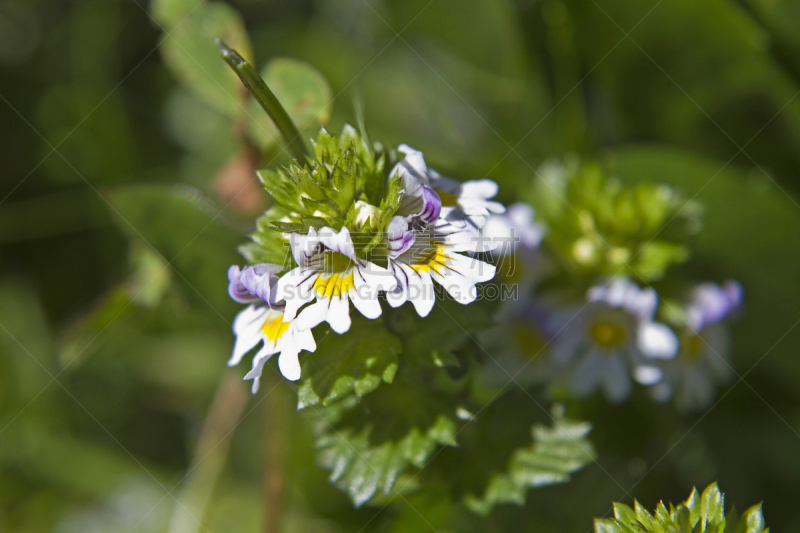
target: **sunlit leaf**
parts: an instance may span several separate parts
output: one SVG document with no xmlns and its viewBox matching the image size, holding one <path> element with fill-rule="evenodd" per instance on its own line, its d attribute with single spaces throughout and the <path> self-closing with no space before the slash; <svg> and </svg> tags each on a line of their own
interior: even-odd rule
<svg viewBox="0 0 800 533">
<path fill-rule="evenodd" d="M 332 110 L 333 93 L 325 77 L 309 64 L 291 58 L 276 58 L 269 61 L 260 74 L 270 89 L 287 112 L 294 123 L 300 131 L 318 129 L 321 124 L 327 123 Z M 267 146 L 275 143 L 281 138 L 278 130 L 263 110 L 252 102 L 250 106 L 252 118 L 249 123 L 251 132 L 261 146 Z"/>
<path fill-rule="evenodd" d="M 614 503 L 614 518 L 595 520 L 595 533 L 681 533 L 765 533 L 769 531 L 765 527 L 760 505 L 752 506 L 738 521 L 734 510 L 724 517 L 724 496 L 719 490 L 715 482 L 705 489 L 700 496 L 695 489 L 688 499 L 676 506 L 670 504 L 669 511 L 663 502 L 658 503 L 655 513 L 648 512 L 638 501 L 634 501 L 634 509 L 620 503 Z"/>
<path fill-rule="evenodd" d="M 174 25 L 164 28 L 166 33 L 161 45 L 161 51 L 165 62 L 179 81 L 200 96 L 210 105 L 225 115 L 234 118 L 245 114 L 246 91 L 238 78 L 223 61 L 215 39 L 219 37 L 246 57 L 252 56 L 247 33 L 240 15 L 230 5 L 220 2 L 202 2 L 186 14 L 183 8 L 159 1 L 153 8 L 164 19 L 174 21 Z"/>
<path fill-rule="evenodd" d="M 464 502 L 470 509 L 482 515 L 488 515 L 495 505 L 506 503 L 521 505 L 525 504 L 525 496 L 528 489 L 569 481 L 571 474 L 594 460 L 595 452 L 587 437 L 591 427 L 588 423 L 569 420 L 558 415 L 554 418 L 552 427 L 538 426 L 533 427 L 533 443 L 531 447 L 516 450 L 509 463 L 507 472 L 497 474 L 491 478 L 483 496 L 468 495 Z"/>
</svg>

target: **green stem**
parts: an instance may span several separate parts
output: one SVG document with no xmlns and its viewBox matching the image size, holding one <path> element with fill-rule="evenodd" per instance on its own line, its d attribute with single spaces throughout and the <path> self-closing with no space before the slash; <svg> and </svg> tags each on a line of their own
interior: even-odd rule
<svg viewBox="0 0 800 533">
<path fill-rule="evenodd" d="M 168 533 L 197 533 L 208 530 L 202 525 L 204 515 L 212 497 L 213 491 L 223 471 L 228 454 L 232 434 L 241 419 L 250 395 L 238 376 L 228 371 L 221 381 L 202 428 L 191 465 L 177 499 L 168 529 Z"/>
<path fill-rule="evenodd" d="M 300 133 L 286 111 L 258 73 L 251 64 L 241 57 L 238 52 L 230 48 L 221 39 L 215 39 L 222 52 L 222 57 L 239 77 L 244 85 L 269 116 L 280 132 L 287 146 L 293 157 L 302 163 L 309 154 Z"/>
</svg>

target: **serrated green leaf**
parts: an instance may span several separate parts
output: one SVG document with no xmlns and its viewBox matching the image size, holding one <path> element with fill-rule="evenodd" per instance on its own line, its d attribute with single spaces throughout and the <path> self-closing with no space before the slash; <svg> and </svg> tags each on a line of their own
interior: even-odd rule
<svg viewBox="0 0 800 533">
<path fill-rule="evenodd" d="M 316 446 L 319 450 L 318 459 L 319 465 L 331 471 L 329 478 L 335 485 L 347 493 L 357 508 L 377 496 L 382 497 L 398 494 L 394 487 L 399 475 L 410 466 L 421 468 L 432 454 L 438 445 L 454 445 L 454 422 L 441 415 L 431 427 L 423 431 L 416 427 L 412 428 L 405 436 L 396 440 L 388 440 L 376 445 L 370 443 L 371 428 L 367 428 L 356 434 L 349 427 L 339 430 L 328 424 L 321 424 Z"/>
<path fill-rule="evenodd" d="M 595 519 L 594 524 L 594 529 L 595 533 L 618 533 L 620 530 L 620 526 L 612 519 Z"/>
<path fill-rule="evenodd" d="M 531 488 L 565 482 L 569 479 L 569 475 L 594 460 L 595 454 L 593 447 L 586 437 L 592 427 L 587 423 L 573 421 L 556 416 L 553 427 L 535 426 L 532 431 L 534 441 L 531 447 L 517 450 L 513 455 L 509 463 L 508 472 L 497 474 L 491 478 L 483 497 L 479 498 L 470 496 L 465 499 L 465 504 L 476 513 L 487 515 L 495 505 L 505 503 L 524 504 L 526 491 Z"/>
<path fill-rule="evenodd" d="M 694 489 L 687 500 L 676 507 L 670 504 L 669 509 L 660 501 L 654 514 L 650 513 L 635 500 L 633 510 L 623 504 L 614 504 L 615 520 L 595 520 L 595 533 L 686 533 L 761 533 L 765 531 L 763 518 L 760 504 L 752 507 L 737 521 L 737 514 L 734 508 L 725 518 L 724 513 L 724 496 L 719 490 L 717 484 L 713 483 L 700 494 Z"/>
<path fill-rule="evenodd" d="M 373 391 L 383 382 L 391 383 L 397 368 L 399 354 L 402 347 L 399 339 L 388 331 L 379 321 L 373 321 L 362 318 L 355 318 L 349 332 L 343 335 L 330 334 L 318 343 L 318 348 L 312 357 L 307 357 L 303 363 L 304 382 L 300 390 L 304 391 L 299 400 L 299 409 L 320 403 L 326 406 L 352 393 L 360 398 Z"/>
<path fill-rule="evenodd" d="M 613 503 L 614 514 L 615 518 L 619 521 L 625 524 L 631 524 L 635 523 L 638 519 L 636 515 L 635 511 L 628 506 L 617 502 Z"/>
</svg>

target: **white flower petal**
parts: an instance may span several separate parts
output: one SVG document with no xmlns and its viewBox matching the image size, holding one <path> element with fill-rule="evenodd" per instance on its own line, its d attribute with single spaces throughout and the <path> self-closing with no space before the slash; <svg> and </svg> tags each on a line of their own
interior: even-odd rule
<svg viewBox="0 0 800 533">
<path fill-rule="evenodd" d="M 602 355 L 594 351 L 589 351 L 585 356 L 577 368 L 572 375 L 571 386 L 573 392 L 580 396 L 586 396 L 590 394 L 594 391 L 604 372 L 605 362 Z"/>
<path fill-rule="evenodd" d="M 426 186 L 428 181 L 428 169 L 423 157 L 423 153 L 410 147 L 405 144 L 398 146 L 398 152 L 404 153 L 404 158 L 396 165 L 391 174 L 394 175 L 397 173 L 401 175 L 405 173 L 410 173 L 416 178 L 422 181 Z"/>
<path fill-rule="evenodd" d="M 354 261 L 358 261 L 355 251 L 352 239 L 348 229 L 344 226 L 338 233 L 330 227 L 322 227 L 318 234 L 319 242 L 331 250 L 342 254 Z"/>
<path fill-rule="evenodd" d="M 253 360 L 253 368 L 244 376 L 243 380 L 254 380 L 250 391 L 254 394 L 259 391 L 260 383 L 260 378 L 263 372 L 263 368 L 266 363 L 276 351 L 273 346 L 265 347 L 257 353 Z"/>
<path fill-rule="evenodd" d="M 333 331 L 339 334 L 343 334 L 349 330 L 351 325 L 351 320 L 349 312 L 349 307 L 348 296 L 346 292 L 342 297 L 334 296 L 331 299 L 325 298 L 320 301 L 328 303 L 328 310 L 327 321 Z"/>
<path fill-rule="evenodd" d="M 410 277 L 414 271 L 411 269 L 405 270 L 405 264 L 390 262 L 391 267 L 397 283 L 395 289 L 386 293 L 387 302 L 394 308 L 401 307 L 407 300 L 408 302 L 409 294 Z M 411 274 L 407 271 L 411 270 Z"/>
<path fill-rule="evenodd" d="M 607 399 L 613 403 L 618 403 L 625 399 L 630 393 L 631 389 L 631 382 L 627 368 L 621 357 L 616 356 L 610 356 L 606 363 L 603 373 L 603 388 Z"/>
<path fill-rule="evenodd" d="M 294 319 L 300 307 L 314 299 L 315 292 L 313 286 L 318 276 L 318 272 L 302 267 L 298 267 L 280 277 L 274 288 L 276 301 L 286 300 L 286 305 L 284 311 L 284 321 L 288 321 Z"/>
<path fill-rule="evenodd" d="M 228 364 L 230 366 L 235 366 L 240 362 L 244 355 L 257 345 L 262 340 L 261 329 L 269 309 L 267 306 L 251 304 L 237 315 L 233 324 L 233 331 L 236 336 L 233 352 Z"/>
<path fill-rule="evenodd" d="M 457 180 L 443 176 L 434 170 L 429 169 L 427 174 L 429 180 L 430 186 L 436 190 L 442 191 L 453 196 L 459 196 L 463 183 Z"/>
<path fill-rule="evenodd" d="M 373 297 L 367 297 L 363 298 L 359 296 L 357 289 L 350 290 L 350 300 L 359 312 L 368 319 L 377 319 L 381 314 L 382 310 L 379 302 L 377 298 L 377 294 Z"/>
<path fill-rule="evenodd" d="M 423 271 L 417 272 L 409 267 L 405 267 L 412 271 L 409 275 L 409 288 L 410 298 L 415 309 L 420 317 L 426 317 L 431 311 L 435 302 L 435 295 L 432 278 L 428 272 Z"/>
<path fill-rule="evenodd" d="M 297 381 L 301 376 L 301 369 L 298 356 L 300 349 L 294 342 L 289 342 L 282 351 L 278 359 L 278 364 L 281 374 L 287 379 L 291 381 Z"/>
<path fill-rule="evenodd" d="M 326 320 L 329 312 L 329 300 L 324 298 L 304 308 L 293 321 L 297 329 L 302 330 L 310 330 Z"/>
<path fill-rule="evenodd" d="M 358 287 L 361 284 L 366 284 L 371 288 L 372 298 L 377 298 L 380 291 L 393 291 L 398 282 L 392 272 L 387 269 L 370 262 L 362 260 L 354 272 L 354 282 Z"/>
<path fill-rule="evenodd" d="M 474 282 L 485 282 L 493 279 L 496 273 L 496 268 L 495 266 L 472 257 L 459 254 L 453 253 L 447 255 L 451 258 L 448 261 L 448 268 L 454 272 L 458 273 Z"/>
<path fill-rule="evenodd" d="M 295 233 L 289 234 L 290 245 L 293 256 L 298 265 L 302 267 L 307 265 L 310 258 L 315 255 L 318 242 L 316 230 L 312 227 L 306 235 Z"/>
<path fill-rule="evenodd" d="M 477 297 L 477 290 L 475 286 L 475 282 L 471 279 L 461 274 L 455 274 L 449 271 L 443 271 L 448 274 L 444 276 L 435 271 L 431 271 L 431 277 L 437 282 L 457 301 L 462 304 L 468 304 L 474 302 Z"/>
<path fill-rule="evenodd" d="M 314 352 L 316 349 L 316 345 L 314 337 L 312 332 L 308 329 L 304 330 L 300 330 L 296 328 L 294 335 L 298 346 L 300 350 L 304 350 L 310 352 Z"/>
<path fill-rule="evenodd" d="M 663 373 L 660 368 L 653 366 L 637 366 L 634 371 L 634 376 L 637 382 L 643 385 L 653 385 L 657 383 L 662 379 Z"/>
<path fill-rule="evenodd" d="M 640 324 L 638 331 L 637 346 L 645 357 L 664 359 L 671 359 L 677 354 L 678 348 L 678 339 L 674 332 L 665 324 L 653 322 L 647 322 Z"/>
<path fill-rule="evenodd" d="M 472 180 L 464 182 L 461 187 L 461 200 L 484 200 L 495 197 L 498 192 L 499 188 L 496 182 L 488 179 L 482 179 L 480 180 Z"/>
</svg>

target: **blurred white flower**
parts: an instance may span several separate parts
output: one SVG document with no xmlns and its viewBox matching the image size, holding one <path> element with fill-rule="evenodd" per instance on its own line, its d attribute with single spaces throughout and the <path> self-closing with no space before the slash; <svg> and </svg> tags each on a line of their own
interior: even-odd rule
<svg viewBox="0 0 800 533">
<path fill-rule="evenodd" d="M 566 367 L 567 385 L 577 396 L 588 396 L 600 387 L 609 401 L 620 402 L 630 394 L 633 374 L 641 383 L 652 384 L 662 377 L 656 361 L 675 357 L 678 349 L 677 337 L 669 327 L 653 320 L 658 298 L 653 288 L 641 289 L 626 278 L 611 279 L 607 284 L 593 287 L 587 292 L 587 302 L 582 308 L 576 306 L 554 314 L 547 327 L 554 335 L 551 356 L 555 365 Z"/>
<path fill-rule="evenodd" d="M 676 358 L 659 364 L 665 378 L 651 389 L 652 396 L 659 401 L 667 401 L 674 398 L 677 408 L 685 413 L 709 407 L 714 399 L 719 385 L 729 382 L 735 374 L 729 358 L 730 350 L 728 332 L 723 321 L 742 304 L 742 288 L 736 281 L 728 281 L 722 287 L 712 283 L 704 283 L 693 290 L 686 307 L 686 325 L 680 333 L 680 349 Z"/>
</svg>

